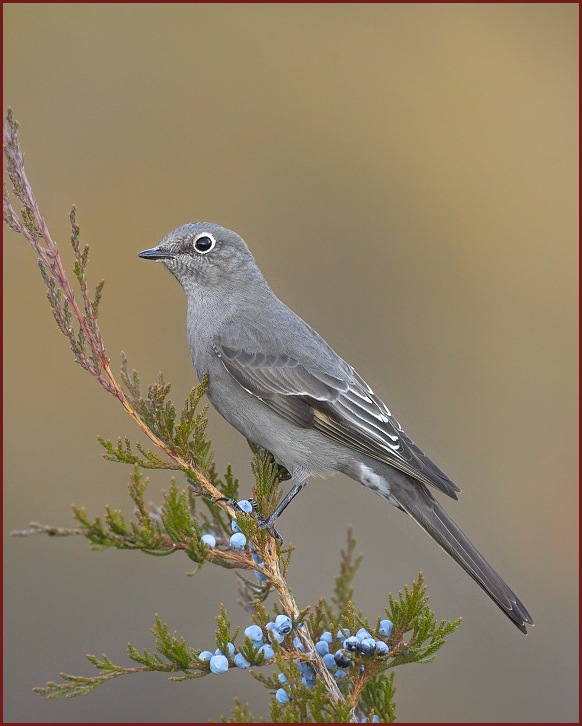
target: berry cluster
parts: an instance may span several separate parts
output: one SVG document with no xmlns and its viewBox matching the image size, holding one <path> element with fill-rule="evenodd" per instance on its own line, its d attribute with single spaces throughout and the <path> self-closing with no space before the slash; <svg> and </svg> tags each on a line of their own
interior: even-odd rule
<svg viewBox="0 0 582 726">
<path fill-rule="evenodd" d="M 377 640 L 364 628 L 360 628 L 353 637 L 348 628 L 338 631 L 335 637 L 330 631 L 323 632 L 315 645 L 316 650 L 321 657 L 328 670 L 333 671 L 334 679 L 339 680 L 346 678 L 347 674 L 345 669 L 353 665 L 353 655 L 358 653 L 364 656 L 379 655 L 387 655 L 391 648 L 382 640 Z M 302 675 L 302 683 L 310 689 L 315 683 L 315 672 L 311 666 L 303 661 L 295 660 Z M 389 637 L 394 629 L 391 620 L 385 619 L 380 622 L 378 631 L 381 636 Z M 287 703 L 290 699 L 289 693 L 282 687 L 275 692 L 276 700 L 282 704 Z M 335 641 L 340 643 L 344 646 L 332 653 L 330 647 Z M 293 642 L 297 650 L 305 650 L 297 637 Z M 286 676 L 282 672 L 277 677 L 282 684 L 287 682 Z M 379 718 L 375 715 L 371 722 L 379 722 Z"/>
<path fill-rule="evenodd" d="M 236 520 L 231 520 L 231 528 L 233 533 L 229 539 L 229 543 L 232 548 L 242 550 L 247 546 L 247 537 L 242 533 Z M 243 499 L 235 503 L 241 511 L 245 513 L 250 514 L 255 511 L 253 504 L 250 500 Z M 216 536 L 212 533 L 208 533 L 201 536 L 201 542 L 212 548 L 216 547 Z M 264 567 L 264 564 L 260 558 L 254 550 L 252 542 L 248 543 L 252 554 L 253 560 L 259 567 Z M 260 582 L 264 582 L 267 578 L 262 572 L 255 570 L 255 575 Z"/>
<path fill-rule="evenodd" d="M 390 652 L 390 647 L 383 639 L 377 639 L 365 628 L 360 628 L 353 636 L 348 628 L 338 630 L 335 636 L 329 631 L 323 632 L 315 644 L 316 651 L 322 658 L 325 665 L 337 681 L 348 678 L 347 669 L 353 666 L 355 657 L 387 656 Z M 293 622 L 289 616 L 281 614 L 272 621 L 267 623 L 264 629 L 257 625 L 251 625 L 245 629 L 244 634 L 258 652 L 263 654 L 265 661 L 274 658 L 273 643 L 281 644 L 285 638 L 293 629 Z M 203 650 L 199 655 L 200 660 L 209 661 L 210 671 L 217 674 L 226 672 L 232 666 L 244 669 L 249 668 L 252 664 L 230 641 L 224 649 L 218 649 L 213 653 Z M 240 528 L 236 520 L 231 520 L 231 528 L 233 533 L 229 540 L 230 546 L 235 549 L 243 549 L 248 545 L 255 563 L 264 568 L 264 564 Z M 294 660 L 301 675 L 301 681 L 305 687 L 311 688 L 315 685 L 316 675 L 312 665 L 299 658 Z M 275 692 L 277 703 L 284 704 L 290 701 L 291 697 L 285 687 L 288 682 L 287 676 L 280 672 L 277 677 L 281 685 Z M 393 630 L 393 623 L 387 619 L 382 619 L 377 630 L 379 638 L 389 639 Z M 250 514 L 256 510 L 251 501 L 243 499 L 236 503 L 241 511 Z M 201 541 L 212 549 L 216 546 L 216 537 L 211 532 L 202 536 Z M 293 639 L 293 647 L 296 651 L 305 652 L 305 647 L 296 635 Z M 261 582 L 267 578 L 263 573 L 255 571 L 256 576 Z M 380 718 L 375 714 L 369 721 L 373 723 L 379 722 Z M 357 722 L 365 723 L 369 720 L 365 716 L 360 719 L 356 718 Z M 359 660 L 359 668 L 362 673 L 365 667 L 363 662 Z M 244 650 L 249 658 L 249 651 Z"/>
<path fill-rule="evenodd" d="M 257 625 L 251 625 L 245 629 L 244 634 L 266 661 L 274 658 L 274 651 L 271 643 L 276 642 L 280 644 L 286 635 L 290 633 L 293 627 L 291 617 L 280 613 L 274 621 L 266 623 L 267 638 L 269 642 L 265 642 L 265 637 L 262 628 Z M 248 668 L 252 665 L 241 652 L 237 652 L 233 643 L 229 642 L 224 649 L 217 648 L 214 653 L 207 651 L 202 651 L 199 655 L 200 660 L 209 662 L 209 668 L 212 673 L 220 674 L 226 672 L 231 665 L 244 669 Z"/>
<path fill-rule="evenodd" d="M 324 663 L 329 670 L 334 671 L 334 678 L 339 681 L 348 675 L 344 669 L 353 665 L 353 655 L 358 654 L 365 656 L 380 655 L 387 655 L 391 648 L 382 640 L 377 640 L 364 628 L 360 628 L 355 635 L 351 635 L 350 629 L 338 630 L 336 637 L 328 630 L 321 635 L 315 646 L 317 651 L 322 657 Z M 379 634 L 384 637 L 389 637 L 394 626 L 390 620 L 385 619 L 380 622 Z M 335 640 L 340 642 L 342 647 L 332 652 L 331 647 Z"/>
</svg>

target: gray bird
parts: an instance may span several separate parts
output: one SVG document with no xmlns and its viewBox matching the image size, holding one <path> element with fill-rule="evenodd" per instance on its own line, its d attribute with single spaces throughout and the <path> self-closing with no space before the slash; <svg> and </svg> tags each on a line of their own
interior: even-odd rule
<svg viewBox="0 0 582 726">
<path fill-rule="evenodd" d="M 474 579 L 523 633 L 533 621 L 524 605 L 437 502 L 431 491 L 436 489 L 456 500 L 459 489 L 405 433 L 388 408 L 351 366 L 335 353 L 323 338 L 276 297 L 263 276 L 243 239 L 234 232 L 213 223 L 197 222 L 184 225 L 167 235 L 158 246 L 139 253 L 139 257 L 162 262 L 181 284 L 187 296 L 187 335 L 193 362 L 199 379 L 208 373 L 208 397 L 217 411 L 245 437 L 271 452 L 292 476 L 292 487 L 263 525 L 270 529 L 279 515 L 313 475 L 326 476 L 340 471 L 369 488 L 401 510 L 408 514 Z"/>
</svg>

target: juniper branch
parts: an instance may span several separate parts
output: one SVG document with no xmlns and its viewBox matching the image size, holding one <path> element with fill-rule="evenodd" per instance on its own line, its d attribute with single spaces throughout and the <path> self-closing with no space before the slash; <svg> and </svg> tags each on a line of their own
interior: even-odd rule
<svg viewBox="0 0 582 726">
<path fill-rule="evenodd" d="M 113 443 L 101 439 L 107 458 L 135 466 L 129 492 L 135 504 L 135 520 L 128 522 L 120 511 L 108 507 L 104 516 L 91 520 L 81 506 L 72 508 L 79 527 L 63 528 L 34 523 L 14 535 L 85 536 L 95 546 L 139 550 L 156 556 L 182 551 L 197 564 L 210 560 L 225 567 L 258 571 L 267 584 L 263 586 L 252 585 L 240 576 L 240 588 L 244 608 L 253 611 L 253 620 L 266 630 L 267 615 L 262 603 L 271 588 L 277 592 L 282 612 L 291 618 L 298 643 L 274 641 L 274 661 L 289 679 L 294 699 L 285 707 L 273 701 L 271 716 L 278 721 L 349 721 L 379 713 L 388 721 L 394 720 L 392 675 L 385 675 L 386 670 L 407 662 L 429 662 L 460 621 L 438 623 L 428 606 L 422 575 L 396 599 L 390 596 L 387 612 L 395 626 L 381 654 L 352 654 L 353 676 L 340 688 L 315 646 L 312 634 L 339 627 L 355 631 L 359 625 L 379 637 L 379 625 L 375 629 L 354 609 L 352 581 L 362 558 L 354 556 L 355 541 L 350 529 L 331 606 L 323 598 L 313 610 L 300 610 L 286 582 L 291 547 L 284 551 L 270 534 L 259 529 L 254 518 L 234 510 L 231 497 L 239 488 L 229 469 L 221 483 L 213 466 L 210 443 L 206 438 L 206 411 L 196 412 L 207 381 L 193 389 L 179 415 L 168 397 L 171 388 L 161 378 L 142 396 L 138 375 L 128 370 L 126 357 L 122 353 L 121 386 L 115 378 L 97 320 L 103 285 L 101 281 L 91 295 L 86 275 L 89 247 L 82 247 L 74 206 L 70 215 L 73 270 L 79 292 L 75 293 L 27 178 L 17 133 L 18 126 L 9 108 L 4 125 L 4 152 L 13 193 L 22 206 L 18 214 L 5 187 L 3 194 L 4 221 L 27 240 L 35 252 L 53 315 L 61 332 L 67 337 L 76 361 L 95 378 L 104 390 L 117 399 L 140 429 L 166 458 L 137 444 L 137 454 L 127 439 Z M 119 675 L 149 671 L 182 672 L 171 680 L 203 677 L 211 671 L 195 650 L 156 617 L 156 653 L 140 652 L 129 644 L 128 655 L 139 667 L 123 668 L 106 657 L 87 656 L 100 673 L 92 678 L 60 674 L 66 683 L 51 683 L 36 692 L 49 698 L 80 695 Z M 256 482 L 253 491 L 261 516 L 267 516 L 281 496 L 277 485 L 286 473 L 269 454 L 254 447 L 253 471 Z M 181 493 L 173 480 L 163 504 L 153 511 L 144 504 L 145 483 L 140 479 L 139 468 L 162 468 L 183 471 L 190 485 Z M 256 563 L 250 548 L 236 550 L 229 546 L 224 512 L 236 520 L 262 562 Z M 212 522 L 218 531 L 215 547 L 202 542 L 201 527 L 195 515 L 195 500 L 202 494 L 211 517 L 202 515 L 203 524 Z M 224 608 L 218 618 L 216 641 L 222 653 L 235 638 Z M 319 677 L 309 694 L 301 684 L 297 662 L 308 662 Z M 252 666 L 266 665 L 264 655 L 249 641 L 238 650 Z M 274 678 L 253 672 L 254 676 L 273 690 L 279 685 Z M 235 720 L 250 721 L 250 713 L 239 704 L 235 710 Z"/>
<path fill-rule="evenodd" d="M 202 469 L 188 456 L 164 438 L 161 431 L 152 429 L 146 410 L 137 408 L 138 396 L 134 388 L 130 387 L 128 399 L 112 372 L 109 357 L 97 321 L 97 313 L 103 287 L 102 281 L 96 288 L 94 298 L 90 298 L 85 272 L 88 258 L 88 246 L 81 250 L 79 229 L 74 206 L 70 215 L 72 245 L 75 258 L 74 273 L 80 288 L 80 303 L 76 296 L 63 265 L 59 249 L 52 238 L 28 180 L 18 137 L 18 125 L 9 107 L 6 115 L 3 133 L 4 153 L 14 196 L 21 202 L 20 216 L 15 210 L 9 192 L 3 188 L 3 208 L 4 220 L 13 231 L 25 237 L 38 256 L 40 268 L 53 314 L 61 331 L 68 339 L 76 360 L 98 381 L 102 388 L 118 400 L 143 433 L 171 460 L 212 499 L 219 500 L 222 495 Z M 295 618 L 301 613 L 288 586 L 280 562 L 275 541 L 270 537 L 263 546 L 264 568 L 285 612 Z M 312 657 L 314 668 L 323 680 L 333 701 L 341 701 L 343 697 L 337 685 L 316 650 L 308 628 L 303 628 L 298 637 Z M 234 518 L 236 514 L 229 501 L 221 501 L 216 504 Z M 124 374 L 133 386 L 136 380 Z"/>
</svg>

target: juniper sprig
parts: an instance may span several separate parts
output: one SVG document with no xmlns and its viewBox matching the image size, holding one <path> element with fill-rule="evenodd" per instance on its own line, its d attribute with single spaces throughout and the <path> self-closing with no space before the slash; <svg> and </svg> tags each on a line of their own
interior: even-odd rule
<svg viewBox="0 0 582 726">
<path fill-rule="evenodd" d="M 118 666 L 107 656 L 86 656 L 99 673 L 90 677 L 61 673 L 61 683 L 51 681 L 34 692 L 48 698 L 79 696 L 120 676 L 158 671 L 168 673 L 171 680 L 182 681 L 223 674 L 232 668 L 246 669 L 271 692 L 271 719 L 276 722 L 305 722 L 394 721 L 394 666 L 430 662 L 460 621 L 438 623 L 429 607 L 422 575 L 395 597 L 389 596 L 385 616 L 373 625 L 356 607 L 353 582 L 362 558 L 355 554 L 355 540 L 350 530 L 332 597 L 300 609 L 287 582 L 293 546 L 285 547 L 257 523 L 257 514 L 265 520 L 281 500 L 280 484 L 288 475 L 269 452 L 252 445 L 253 501 L 239 499 L 239 483 L 229 467 L 222 476 L 215 467 L 203 401 L 207 380 L 194 387 L 180 409 L 170 400 L 171 386 L 161 374 L 156 382 L 144 388 L 136 371 L 130 371 L 125 354 L 121 354 L 120 384 L 111 371 L 110 360 L 98 323 L 104 281 L 91 290 L 87 276 L 89 248 L 82 245 L 74 207 L 70 214 L 73 271 L 69 277 L 28 181 L 17 133 L 18 126 L 9 108 L 4 122 L 4 155 L 13 193 L 3 188 L 4 221 L 15 232 L 25 238 L 35 252 L 51 310 L 61 333 L 67 338 L 75 360 L 120 404 L 151 442 L 152 449 L 123 437 L 114 442 L 100 437 L 105 459 L 132 467 L 127 488 L 134 509 L 131 518 L 108 506 L 101 516 L 90 516 L 83 506 L 73 506 L 74 527 L 60 527 L 34 522 L 12 535 L 84 536 L 94 550 L 125 549 L 162 557 L 181 552 L 199 568 L 209 563 L 236 570 L 241 605 L 252 621 L 241 636 L 222 605 L 214 638 L 215 651 L 197 649 L 155 615 L 153 650 L 141 650 L 129 643 L 126 655 L 136 665 Z M 153 469 L 168 470 L 173 475 L 159 504 L 146 499 L 148 481 L 142 472 Z M 247 705 L 236 699 L 230 722 L 251 722 L 255 720 Z M 271 606 L 266 603 L 271 594 L 276 595 Z"/>
</svg>

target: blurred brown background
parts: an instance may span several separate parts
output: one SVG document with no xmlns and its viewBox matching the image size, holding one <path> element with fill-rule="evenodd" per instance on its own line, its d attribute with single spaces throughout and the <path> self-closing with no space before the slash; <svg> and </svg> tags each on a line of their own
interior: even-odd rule
<svg viewBox="0 0 582 726">
<path fill-rule="evenodd" d="M 372 619 L 383 613 L 386 596 L 423 571 L 438 618 L 465 618 L 434 664 L 397 669 L 399 721 L 577 721 L 577 390 L 578 8 L 576 4 L 4 4 L 5 106 L 11 105 L 18 120 L 30 178 L 53 235 L 68 254 L 68 209 L 75 202 L 84 241 L 91 245 L 90 279 L 107 278 L 100 320 L 115 370 L 122 349 L 147 383 L 162 369 L 180 403 L 195 381 L 186 343 L 184 293 L 166 271 L 135 256 L 177 226 L 192 220 L 212 220 L 241 232 L 275 291 L 359 370 L 393 410 L 407 431 L 462 487 L 464 495 L 448 509 L 524 600 L 538 625 L 524 638 L 461 570 L 408 519 L 344 476 L 312 483 L 282 518 L 280 532 L 297 546 L 290 581 L 302 606 L 330 593 L 349 522 L 365 557 L 356 582 L 358 606 Z M 39 699 L 31 689 L 65 673 L 93 673 L 83 654 L 104 652 L 126 665 L 125 643 L 151 649 L 154 612 L 201 648 L 211 647 L 219 603 L 228 605 L 234 623 L 246 627 L 232 574 L 210 566 L 191 578 L 192 563 L 179 556 L 159 560 L 134 553 L 93 553 L 82 539 L 10 539 L 8 532 L 32 520 L 70 526 L 70 503 L 84 504 L 94 516 L 107 504 L 130 511 L 126 489 L 129 471 L 103 460 L 96 436 L 138 435 L 123 411 L 74 361 L 52 318 L 31 249 L 10 232 L 4 243 L 5 565 L 5 720 L 21 722 L 206 721 L 229 713 L 236 694 L 258 715 L 267 716 L 264 689 L 243 672 L 175 685 L 161 675 L 126 677 L 73 701 Z M 250 494 L 249 452 L 243 438 L 212 412 L 210 428 L 221 468 L 230 461 Z M 149 495 L 156 500 L 169 477 L 153 475 Z"/>
</svg>

